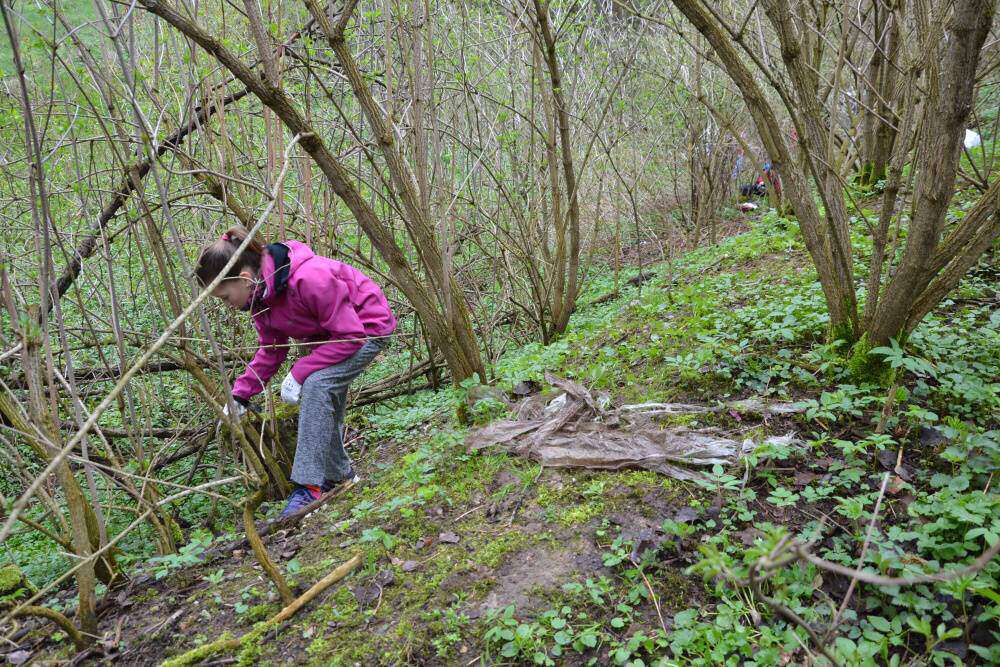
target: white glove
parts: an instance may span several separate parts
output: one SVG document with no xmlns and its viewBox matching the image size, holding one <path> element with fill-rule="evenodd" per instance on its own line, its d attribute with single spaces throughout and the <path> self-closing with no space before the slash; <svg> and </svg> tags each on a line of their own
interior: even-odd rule
<svg viewBox="0 0 1000 667">
<path fill-rule="evenodd" d="M 247 410 L 245 406 L 239 402 L 234 400 L 231 403 L 235 406 L 235 410 L 232 416 L 238 419 L 245 414 Z M 231 402 L 227 401 L 223 408 L 223 414 L 230 417 L 230 403 Z"/>
<path fill-rule="evenodd" d="M 302 386 L 293 376 L 289 371 L 281 385 L 281 398 L 285 403 L 292 404 L 298 404 L 300 399 Z"/>
</svg>

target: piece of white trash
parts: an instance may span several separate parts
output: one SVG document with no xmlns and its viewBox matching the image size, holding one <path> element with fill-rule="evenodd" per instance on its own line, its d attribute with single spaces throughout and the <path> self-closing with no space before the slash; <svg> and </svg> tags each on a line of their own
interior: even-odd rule
<svg viewBox="0 0 1000 667">
<path fill-rule="evenodd" d="M 966 149 L 971 149 L 980 146 L 982 142 L 981 136 L 976 132 L 974 130 L 966 129 L 965 136 L 963 144 Z"/>
</svg>

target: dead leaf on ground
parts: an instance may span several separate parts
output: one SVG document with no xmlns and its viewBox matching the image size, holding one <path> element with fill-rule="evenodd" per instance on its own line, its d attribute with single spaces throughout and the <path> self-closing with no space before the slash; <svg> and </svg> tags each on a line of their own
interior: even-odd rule
<svg viewBox="0 0 1000 667">
<path fill-rule="evenodd" d="M 394 586 L 396 582 L 395 574 L 389 569 L 382 569 L 372 580 L 384 588 L 386 588 Z"/>
<path fill-rule="evenodd" d="M 698 512 L 693 508 L 689 506 L 685 506 L 677 511 L 673 518 L 674 521 L 680 523 L 687 523 L 693 521 L 698 518 Z"/>
<path fill-rule="evenodd" d="M 451 544 L 457 544 L 460 540 L 459 536 L 453 532 L 442 532 L 438 537 L 439 542 Z"/>
<path fill-rule="evenodd" d="M 961 659 L 965 659 L 968 655 L 968 644 L 960 639 L 950 641 L 946 641 L 938 644 L 937 648 L 941 650 L 952 654 Z"/>
<path fill-rule="evenodd" d="M 32 656 L 32 652 L 25 650 L 16 650 L 6 655 L 7 663 L 13 665 L 20 665 L 25 664 Z"/>
<path fill-rule="evenodd" d="M 654 531 L 646 529 L 639 532 L 633 540 L 634 546 L 630 555 L 631 559 L 637 562 L 642 560 L 649 551 L 655 552 L 669 538 Z"/>
<path fill-rule="evenodd" d="M 794 484 L 799 487 L 803 487 L 808 485 L 820 477 L 818 474 L 807 471 L 797 471 L 794 476 Z"/>
<path fill-rule="evenodd" d="M 878 452 L 877 457 L 878 461 L 885 469 L 890 470 L 895 469 L 898 453 L 893 451 L 884 449 Z"/>
<path fill-rule="evenodd" d="M 909 486 L 904 479 L 897 475 L 895 475 L 890 480 L 886 491 L 891 495 L 895 496 L 906 490 Z"/>
<path fill-rule="evenodd" d="M 921 426 L 918 431 L 918 437 L 920 445 L 924 447 L 934 447 L 951 442 L 942 432 L 935 428 L 927 426 Z"/>
<path fill-rule="evenodd" d="M 350 587 L 351 592 L 353 593 L 358 603 L 361 607 L 365 607 L 369 606 L 377 600 L 381 593 L 381 587 L 376 584 L 370 585 L 358 585 Z"/>
<path fill-rule="evenodd" d="M 762 534 L 760 530 L 754 527 L 748 527 L 737 533 L 737 535 L 745 546 L 752 546 L 755 542 Z"/>
<path fill-rule="evenodd" d="M 538 391 L 539 387 L 534 381 L 519 381 L 513 388 L 512 392 L 515 396 L 522 397 L 528 396 Z"/>
</svg>

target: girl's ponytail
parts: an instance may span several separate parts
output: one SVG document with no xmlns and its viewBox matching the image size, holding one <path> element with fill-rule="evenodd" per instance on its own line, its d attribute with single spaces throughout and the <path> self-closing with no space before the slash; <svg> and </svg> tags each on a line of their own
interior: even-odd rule
<svg viewBox="0 0 1000 667">
<path fill-rule="evenodd" d="M 203 249 L 197 263 L 195 274 L 201 286 L 204 287 L 215 279 L 247 237 L 248 233 L 244 228 L 236 226 L 229 229 L 217 240 Z M 225 277 L 230 278 L 237 277 L 242 270 L 251 269 L 255 274 L 259 272 L 264 245 L 255 237 Z"/>
</svg>

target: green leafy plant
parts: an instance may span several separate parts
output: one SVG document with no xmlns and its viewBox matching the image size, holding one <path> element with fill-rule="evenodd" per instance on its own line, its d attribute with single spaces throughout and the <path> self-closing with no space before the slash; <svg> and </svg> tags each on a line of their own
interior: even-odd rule
<svg viewBox="0 0 1000 667">
<path fill-rule="evenodd" d="M 208 531 L 194 531 L 191 536 L 191 541 L 179 549 L 177 553 L 154 557 L 149 560 L 154 577 L 159 580 L 179 570 L 199 563 L 204 552 L 213 542 L 213 536 Z"/>
</svg>

